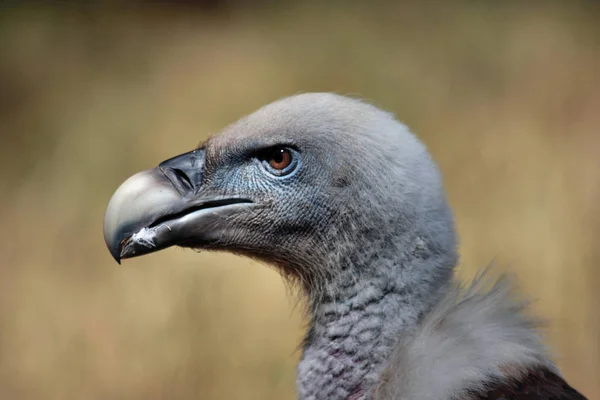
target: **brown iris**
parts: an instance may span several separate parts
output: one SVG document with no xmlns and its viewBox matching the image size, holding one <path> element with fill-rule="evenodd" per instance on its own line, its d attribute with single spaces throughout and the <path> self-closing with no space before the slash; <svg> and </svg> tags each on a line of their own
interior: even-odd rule
<svg viewBox="0 0 600 400">
<path fill-rule="evenodd" d="M 292 157 L 291 153 L 288 149 L 282 148 L 278 148 L 273 151 L 269 156 L 267 160 L 269 164 L 273 169 L 278 170 L 283 170 L 289 166 L 292 161 Z"/>
</svg>

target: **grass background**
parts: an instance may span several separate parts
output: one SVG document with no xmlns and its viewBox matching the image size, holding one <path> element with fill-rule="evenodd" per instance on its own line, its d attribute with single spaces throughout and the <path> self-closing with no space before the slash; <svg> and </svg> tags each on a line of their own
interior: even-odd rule
<svg viewBox="0 0 600 400">
<path fill-rule="evenodd" d="M 102 242 L 103 210 L 116 187 L 129 175 L 191 148 L 235 119 L 278 97 L 306 91 L 332 91 L 364 97 L 393 112 L 423 138 L 443 171 L 461 238 L 460 277 L 467 279 L 492 260 L 517 274 L 521 288 L 535 299 L 533 310 L 549 321 L 546 338 L 568 380 L 591 399 L 600 399 L 600 27 L 600 10 L 591 2 L 406 2 L 252 3 L 211 1 L 212 7 L 199 7 L 197 3 L 93 2 L 86 5 L 6 2 L 0 10 L 0 350 L 0 397 L 26 399 L 226 399 L 293 399 L 298 344 L 304 331 L 300 314 L 275 271 L 238 257 L 172 249 L 116 265 Z"/>
</svg>

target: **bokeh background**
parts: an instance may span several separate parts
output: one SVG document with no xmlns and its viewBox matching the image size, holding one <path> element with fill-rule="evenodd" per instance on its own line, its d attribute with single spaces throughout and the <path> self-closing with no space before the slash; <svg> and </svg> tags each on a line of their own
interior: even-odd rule
<svg viewBox="0 0 600 400">
<path fill-rule="evenodd" d="M 279 97 L 307 91 L 328 91 L 359 96 L 395 113 L 425 141 L 443 171 L 461 238 L 460 278 L 467 279 L 492 260 L 517 275 L 520 288 L 536 300 L 532 310 L 549 321 L 545 338 L 569 381 L 591 399 L 600 399 L 600 21 L 600 8 L 593 2 L 364 2 L 243 2 L 217 1 L 153 3 L 142 2 L 38 3 L 2 2 L 0 16 L 0 398 L 10 399 L 293 399 L 298 344 L 304 329 L 300 309 L 274 270 L 238 257 L 172 249 L 116 265 L 103 245 L 102 226 L 104 208 L 116 187 L 129 175 L 192 148 L 230 122 Z"/>
</svg>

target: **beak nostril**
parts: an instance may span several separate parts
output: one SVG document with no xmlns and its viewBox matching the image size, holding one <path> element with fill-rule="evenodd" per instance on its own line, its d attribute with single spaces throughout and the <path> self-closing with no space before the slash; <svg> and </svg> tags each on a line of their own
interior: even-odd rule
<svg viewBox="0 0 600 400">
<path fill-rule="evenodd" d="M 189 153 L 185 153 L 162 162 L 158 167 L 178 191 L 181 195 L 185 195 L 197 192 L 202 184 L 202 180 L 204 165 L 204 150 L 195 150 Z"/>
<path fill-rule="evenodd" d="M 185 173 L 182 169 L 170 167 L 164 167 L 160 169 L 168 179 L 179 192 L 181 194 L 192 192 L 194 191 L 194 185 L 189 175 Z"/>
<path fill-rule="evenodd" d="M 173 168 L 172 171 L 173 171 L 176 178 L 182 183 L 190 190 L 194 187 L 190 179 L 186 173 L 182 170 L 181 169 Z"/>
</svg>

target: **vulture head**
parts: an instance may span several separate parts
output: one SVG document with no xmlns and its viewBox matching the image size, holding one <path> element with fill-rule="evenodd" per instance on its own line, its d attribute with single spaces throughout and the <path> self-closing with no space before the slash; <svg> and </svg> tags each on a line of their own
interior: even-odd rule
<svg viewBox="0 0 600 400">
<path fill-rule="evenodd" d="M 465 291 L 451 278 L 457 261 L 455 229 L 439 172 L 423 144 L 390 114 L 362 101 L 328 93 L 308 93 L 277 100 L 234 123 L 193 151 L 165 160 L 155 168 L 133 175 L 116 190 L 107 208 L 104 223 L 104 239 L 113 257 L 118 261 L 175 246 L 204 250 L 220 250 L 248 256 L 276 266 L 284 276 L 298 282 L 308 297 L 310 326 L 304 341 L 297 382 L 299 397 L 304 400 L 427 399 L 530 399 L 528 393 L 541 393 L 540 399 L 585 399 L 566 384 L 539 342 L 534 323 L 523 314 L 523 305 L 513 300 L 502 279 L 488 291 L 478 281 Z"/>
<path fill-rule="evenodd" d="M 448 275 L 454 263 L 455 240 L 451 213 L 446 202 L 439 173 L 423 145 L 391 115 L 362 101 L 327 93 L 313 93 L 294 96 L 277 101 L 236 122 L 195 150 L 164 161 L 157 167 L 130 177 L 116 192 L 108 205 L 104 228 L 106 243 L 115 260 L 141 255 L 175 245 L 199 249 L 224 250 L 256 258 L 279 267 L 286 276 L 299 279 L 310 293 L 321 290 L 339 278 L 339 269 L 351 269 L 355 276 L 373 271 L 363 271 L 373 266 L 373 258 L 397 257 L 403 252 L 421 253 L 425 257 L 444 255 L 437 263 L 428 264 L 438 273 Z"/>
</svg>

